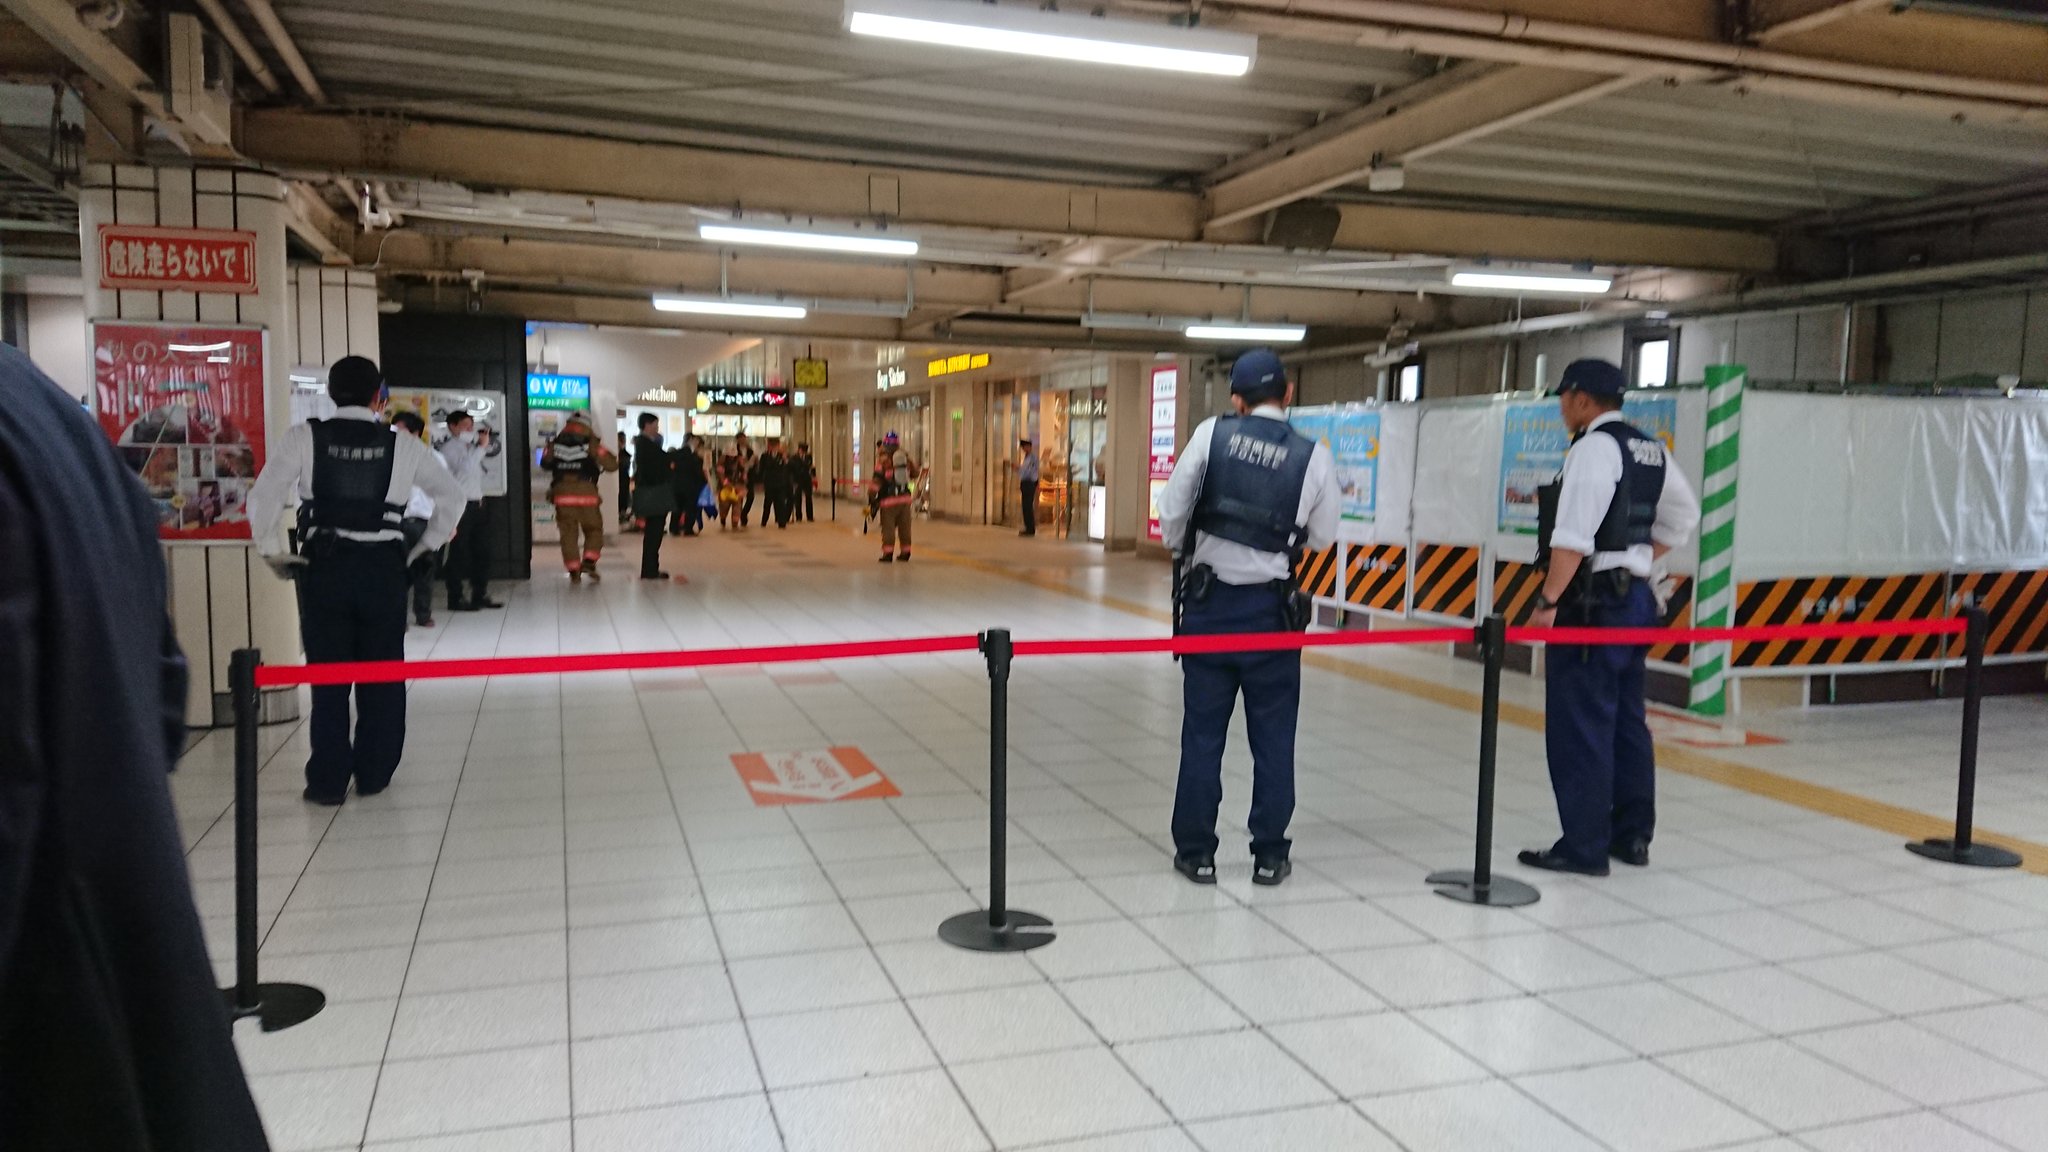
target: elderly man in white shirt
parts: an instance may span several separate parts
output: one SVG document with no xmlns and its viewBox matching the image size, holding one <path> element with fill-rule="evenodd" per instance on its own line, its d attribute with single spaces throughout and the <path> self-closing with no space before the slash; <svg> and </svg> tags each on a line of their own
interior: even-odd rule
<svg viewBox="0 0 2048 1152">
<path fill-rule="evenodd" d="M 1568 365 L 1558 392 L 1563 420 L 1575 437 L 1557 482 L 1543 493 L 1547 534 L 1539 538 L 1539 563 L 1546 573 L 1533 624 L 1640 629 L 1657 624 L 1660 614 L 1651 581 L 1656 560 L 1689 540 L 1700 519 L 1700 504 L 1682 472 L 1669 461 L 1664 444 L 1623 420 L 1625 378 L 1617 365 L 1589 358 Z M 1521 851 L 1518 860 L 1529 867 L 1594 876 L 1608 875 L 1610 858 L 1635 866 L 1646 866 L 1655 823 L 1653 746 L 1646 719 L 1646 646 L 1552 644 L 1546 654 L 1546 749 L 1563 834 L 1549 849 Z"/>
<path fill-rule="evenodd" d="M 1292 564 L 1301 547 L 1328 548 L 1335 540 L 1341 510 L 1330 449 L 1292 431 L 1285 412 L 1294 392 L 1276 355 L 1262 348 L 1243 355 L 1232 368 L 1231 387 L 1236 416 L 1207 419 L 1192 435 L 1158 501 L 1163 535 L 1186 567 L 1177 595 L 1182 631 L 1191 635 L 1274 632 L 1307 627 L 1293 616 Z M 1300 652 L 1286 651 L 1190 655 L 1183 659 L 1184 713 L 1180 771 L 1172 823 L 1176 870 L 1197 884 L 1215 884 L 1216 819 L 1222 796 L 1221 765 L 1229 724 L 1241 691 L 1254 764 L 1253 794 L 1249 817 L 1254 884 L 1278 885 L 1291 873 L 1289 827 L 1294 806 L 1294 752 L 1300 693 Z"/>
<path fill-rule="evenodd" d="M 299 572 L 302 640 L 310 663 L 403 660 L 408 565 L 414 558 L 448 540 L 462 507 L 460 489 L 423 441 L 396 433 L 379 419 L 386 401 L 381 373 L 370 360 L 351 356 L 335 363 L 329 373 L 329 393 L 338 407 L 332 418 L 290 427 L 249 492 L 246 508 L 258 553 L 283 567 L 286 550 L 279 526 L 288 500 L 301 504 Z M 310 725 L 312 752 L 306 767 L 305 799 L 328 807 L 342 804 L 352 777 L 359 796 L 375 795 L 389 784 L 402 756 L 406 727 L 403 683 L 316 686 Z M 418 542 L 409 547 L 401 523 L 415 488 L 436 503 Z M 351 733 L 350 698 L 354 690 L 356 719 Z"/>
</svg>

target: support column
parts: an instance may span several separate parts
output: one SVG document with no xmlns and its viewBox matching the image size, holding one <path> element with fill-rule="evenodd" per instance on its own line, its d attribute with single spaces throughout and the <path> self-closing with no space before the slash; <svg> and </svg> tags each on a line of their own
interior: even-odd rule
<svg viewBox="0 0 2048 1152">
<path fill-rule="evenodd" d="M 1704 464 L 1701 486 L 1702 519 L 1694 609 L 1694 624 L 1704 628 L 1720 628 L 1732 625 L 1735 588 L 1732 580 L 1742 400 L 1746 381 L 1746 368 L 1724 364 L 1707 366 L 1704 377 L 1708 388 Z M 1733 649 L 1726 641 L 1695 645 L 1691 653 L 1690 709 L 1703 715 L 1719 716 L 1727 713 L 1726 674 Z"/>
<path fill-rule="evenodd" d="M 86 321 L 178 321 L 255 326 L 266 331 L 265 442 L 276 445 L 290 423 L 291 368 L 300 358 L 299 300 L 287 269 L 285 188 L 278 176 L 245 168 L 209 167 L 152 168 L 147 166 L 91 164 L 82 175 L 81 238 Z M 222 726 L 231 721 L 230 656 L 236 649 L 261 648 L 280 660 L 295 659 L 300 647 L 293 587 L 273 575 L 246 542 L 181 543 L 164 545 L 169 581 L 169 608 L 175 631 L 193 670 L 185 720 L 196 727 Z M 236 230 L 254 232 L 257 292 L 244 294 L 100 289 L 98 229 L 103 223 Z M 344 313 L 339 347 L 375 342 L 375 289 L 370 286 L 365 315 L 357 320 Z M 297 695 L 287 690 L 265 700 L 265 719 L 296 716 Z M 351 290 L 363 301 L 361 286 L 350 286 L 347 271 L 333 270 L 345 300 Z M 326 284 L 316 283 L 324 315 Z M 318 354 L 330 350 L 325 328 Z"/>
</svg>

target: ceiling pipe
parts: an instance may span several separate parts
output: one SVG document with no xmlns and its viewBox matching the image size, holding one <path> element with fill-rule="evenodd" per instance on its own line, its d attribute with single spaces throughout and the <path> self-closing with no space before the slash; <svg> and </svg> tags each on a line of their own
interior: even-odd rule
<svg viewBox="0 0 2048 1152">
<path fill-rule="evenodd" d="M 1507 13 L 1449 8 L 1400 0 L 1210 0 L 1204 10 L 1211 21 L 1257 16 L 1336 21 L 1369 34 L 1354 42 L 1370 45 L 1373 36 L 1386 38 L 1391 46 L 1558 67 L 1613 71 L 1640 70 L 1646 65 L 1756 73 L 1901 94 L 1922 94 L 2034 110 L 2048 109 L 2048 85 L 1964 77 L 1823 59 L 1746 45 L 1718 43 L 1618 30 Z"/>
<path fill-rule="evenodd" d="M 229 45 L 245 69 L 269 93 L 276 96 L 281 90 L 280 83 L 261 55 L 219 0 L 197 0 L 197 5 L 212 22 L 216 30 Z"/>
<path fill-rule="evenodd" d="M 1624 307 L 1553 314 L 1514 321 L 1422 335 L 1414 341 L 1423 348 L 1628 322 L 1655 312 L 1668 319 L 1743 312 L 1827 302 L 1847 302 L 1915 294 L 1916 290 L 1957 285 L 1979 279 L 2048 277 L 2048 252 L 1714 295 L 1687 301 L 1648 303 Z M 1308 350 L 1282 357 L 1288 363 L 1306 363 L 1371 355 L 1379 349 L 1377 341 Z"/>
<path fill-rule="evenodd" d="M 1765 43 L 1805 33 L 1847 17 L 1889 8 L 1896 0 L 1841 0 L 1826 7 L 1801 16 L 1756 29 L 1753 35 L 1755 41 Z"/>
<path fill-rule="evenodd" d="M 295 42 L 283 24 L 270 0 L 242 0 L 302 90 L 317 104 L 326 104 L 327 97 Z"/>
</svg>

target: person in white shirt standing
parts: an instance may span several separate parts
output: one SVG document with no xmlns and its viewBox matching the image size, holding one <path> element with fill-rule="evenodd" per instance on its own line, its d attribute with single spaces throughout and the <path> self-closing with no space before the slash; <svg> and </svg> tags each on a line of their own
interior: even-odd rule
<svg viewBox="0 0 2048 1152">
<path fill-rule="evenodd" d="M 1322 550 L 1334 542 L 1341 512 L 1331 451 L 1293 431 L 1286 419 L 1294 391 L 1276 354 L 1260 348 L 1238 358 L 1230 375 L 1234 416 L 1206 419 L 1190 437 L 1158 502 L 1163 534 L 1185 569 L 1175 595 L 1180 632 L 1192 635 L 1300 631 L 1308 626 L 1293 579 L 1293 566 L 1302 546 Z M 1221 765 L 1231 718 L 1242 691 L 1255 773 L 1249 818 L 1254 884 L 1278 885 L 1291 873 L 1287 832 L 1294 808 L 1294 750 L 1300 698 L 1299 651 L 1193 654 L 1183 658 L 1184 710 L 1179 777 L 1172 822 L 1176 870 L 1197 884 L 1215 884 L 1216 821 L 1222 796 Z"/>
<path fill-rule="evenodd" d="M 1558 392 L 1563 420 L 1573 436 L 1559 479 L 1539 492 L 1538 566 L 1546 572 L 1532 623 L 1537 626 L 1645 628 L 1659 624 L 1660 612 L 1652 584 L 1655 561 L 1689 540 L 1700 519 L 1699 501 L 1680 470 L 1670 464 L 1663 443 L 1622 419 L 1626 380 L 1619 366 L 1585 358 L 1567 365 Z M 1549 645 L 1546 651 L 1546 752 L 1563 834 L 1550 849 L 1521 851 L 1518 858 L 1525 866 L 1593 876 L 1608 875 L 1610 858 L 1644 867 L 1654 828 L 1654 751 L 1646 717 L 1646 646 Z"/>
<path fill-rule="evenodd" d="M 443 564 L 450 611 L 469 611 L 502 608 L 502 603 L 489 598 L 487 564 L 488 506 L 484 503 L 483 466 L 488 450 L 470 412 L 456 411 L 445 419 L 450 438 L 438 448 L 443 461 L 461 489 L 463 501 L 460 522 Z M 463 591 L 466 584 L 469 596 L 465 602 Z"/>
<path fill-rule="evenodd" d="M 338 407 L 333 417 L 291 427 L 250 490 L 246 507 L 257 551 L 281 570 L 298 567 L 302 638 L 309 663 L 403 660 L 408 564 L 449 538 L 463 509 L 463 492 L 422 441 L 397 433 L 379 419 L 387 399 L 381 373 L 372 361 L 352 355 L 334 363 L 329 374 L 329 394 Z M 402 757 L 406 727 L 403 683 L 314 687 L 305 799 L 328 807 L 343 804 L 351 777 L 361 797 L 386 789 Z M 420 540 L 408 549 L 401 523 L 415 487 L 436 505 Z M 288 560 L 278 529 L 287 501 L 299 502 L 300 557 Z M 357 715 L 351 733 L 350 700 L 353 688 Z"/>
<path fill-rule="evenodd" d="M 411 604 L 415 626 L 429 628 L 436 626 L 432 614 L 433 585 L 436 563 L 436 553 L 430 550 L 413 558 L 408 565 L 408 579 L 411 591 Z M 409 551 L 418 545 L 433 514 L 435 502 L 416 485 L 412 490 L 401 524 Z M 402 410 L 393 416 L 390 423 L 407 435 L 425 441 L 425 421 L 418 413 Z M 440 464 L 440 457 L 436 453 L 433 460 Z"/>
</svg>

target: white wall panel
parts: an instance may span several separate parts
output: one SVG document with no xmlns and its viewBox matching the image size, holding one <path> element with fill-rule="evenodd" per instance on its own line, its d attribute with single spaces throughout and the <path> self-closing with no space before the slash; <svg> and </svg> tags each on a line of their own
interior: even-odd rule
<svg viewBox="0 0 2048 1152">
<path fill-rule="evenodd" d="M 1797 334 L 1792 378 L 1801 381 L 1839 381 L 1842 377 L 1843 331 L 1845 312 L 1840 306 L 1797 313 L 1796 322 Z"/>
<path fill-rule="evenodd" d="M 1706 366 L 1733 362 L 1735 319 L 1725 317 L 1681 321 L 1678 326 L 1679 356 L 1676 383 L 1695 384 L 1703 381 Z"/>
<path fill-rule="evenodd" d="M 1746 366 L 1751 380 L 1789 380 L 1795 377 L 1798 320 L 1794 314 L 1776 314 L 1738 317 L 1734 329 L 1734 363 Z"/>
<path fill-rule="evenodd" d="M 1484 545 L 1494 534 L 1502 418 L 1497 404 L 1460 403 L 1424 408 L 1420 421 L 1413 493 L 1413 537 L 1421 542 Z"/>
<path fill-rule="evenodd" d="M 1946 379 L 1972 375 L 1997 376 L 2020 372 L 2026 321 L 2027 302 L 2026 293 L 1966 296 L 1944 300 L 1941 304 L 1941 333 L 1937 378 Z"/>
<path fill-rule="evenodd" d="M 1885 307 L 1881 313 L 1883 325 L 1883 348 L 1889 351 L 1889 359 L 1881 362 L 1880 377 L 1882 382 L 1905 383 L 1924 383 L 1933 380 L 1937 374 L 1941 341 L 1941 308 L 1938 300 L 1909 302 Z"/>
<path fill-rule="evenodd" d="M 1837 398 L 1751 391 L 1744 400 L 1736 537 L 1737 578 L 1747 580 L 1814 574 L 1819 558 L 1845 557 L 1849 550 L 1851 473 L 1838 449 L 1850 439 L 1850 405 Z M 1823 565 L 1822 574 L 1836 571 Z"/>
<path fill-rule="evenodd" d="M 1956 562 L 1966 568 L 2024 568 L 2048 565 L 2048 402 L 1974 399 L 1964 403 L 1966 447 L 1962 460 L 1961 489 L 1957 504 Z"/>
<path fill-rule="evenodd" d="M 319 267 L 299 266 L 291 269 L 291 276 L 296 288 L 291 312 L 297 336 L 294 363 L 323 366 L 331 362 L 326 353 L 322 315 L 322 290 Z"/>
<path fill-rule="evenodd" d="M 2035 383 L 2048 382 L 2048 290 L 2036 290 L 2028 295 L 2023 339 L 2022 362 L 2019 371 L 2025 380 Z"/>
</svg>

